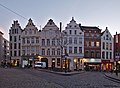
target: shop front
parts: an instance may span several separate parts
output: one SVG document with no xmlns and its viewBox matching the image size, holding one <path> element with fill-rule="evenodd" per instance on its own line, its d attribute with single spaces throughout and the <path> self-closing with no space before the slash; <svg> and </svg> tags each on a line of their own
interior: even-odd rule
<svg viewBox="0 0 120 88">
<path fill-rule="evenodd" d="M 113 70 L 113 64 L 115 63 L 110 60 L 102 60 L 101 66 L 101 70 L 104 71 L 109 71 Z"/>
<path fill-rule="evenodd" d="M 100 71 L 101 69 L 101 59 L 93 59 L 95 58 L 88 59 L 84 59 L 86 58 L 83 59 L 84 63 L 84 70 L 89 71 Z"/>
</svg>

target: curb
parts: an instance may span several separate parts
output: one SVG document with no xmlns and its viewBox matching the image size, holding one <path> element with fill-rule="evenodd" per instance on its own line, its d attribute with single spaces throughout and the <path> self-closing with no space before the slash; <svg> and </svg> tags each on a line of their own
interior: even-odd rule
<svg viewBox="0 0 120 88">
<path fill-rule="evenodd" d="M 109 76 L 104 73 L 105 76 L 109 78 L 120 82 L 120 79 Z"/>
<path fill-rule="evenodd" d="M 61 73 L 53 71 L 49 71 L 40 69 L 35 69 L 39 71 L 47 72 L 59 75 L 68 76 L 70 76 L 80 74 L 84 73 L 84 72 L 72 73 L 66 72 L 68 73 Z"/>
</svg>

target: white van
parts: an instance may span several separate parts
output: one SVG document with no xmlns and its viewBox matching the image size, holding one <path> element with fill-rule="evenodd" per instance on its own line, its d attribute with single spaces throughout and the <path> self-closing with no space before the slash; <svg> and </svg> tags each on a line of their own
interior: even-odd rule
<svg viewBox="0 0 120 88">
<path fill-rule="evenodd" d="M 46 68 L 46 62 L 42 62 L 38 61 L 36 63 L 35 61 L 34 67 L 37 68 Z"/>
</svg>

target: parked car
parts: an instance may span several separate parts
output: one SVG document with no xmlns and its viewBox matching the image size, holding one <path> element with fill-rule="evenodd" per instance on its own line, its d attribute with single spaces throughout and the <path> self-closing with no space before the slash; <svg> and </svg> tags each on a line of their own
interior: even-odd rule
<svg viewBox="0 0 120 88">
<path fill-rule="evenodd" d="M 35 61 L 34 67 L 37 68 L 46 68 L 46 62 L 42 62 L 38 61 L 36 63 Z"/>
</svg>

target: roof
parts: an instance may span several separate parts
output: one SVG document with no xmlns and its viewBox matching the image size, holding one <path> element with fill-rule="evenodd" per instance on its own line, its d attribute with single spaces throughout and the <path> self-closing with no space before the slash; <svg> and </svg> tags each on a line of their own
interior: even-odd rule
<svg viewBox="0 0 120 88">
<path fill-rule="evenodd" d="M 3 36 L 4 32 L 3 34 L 0 30 L 0 34 L 2 34 Z"/>
</svg>

